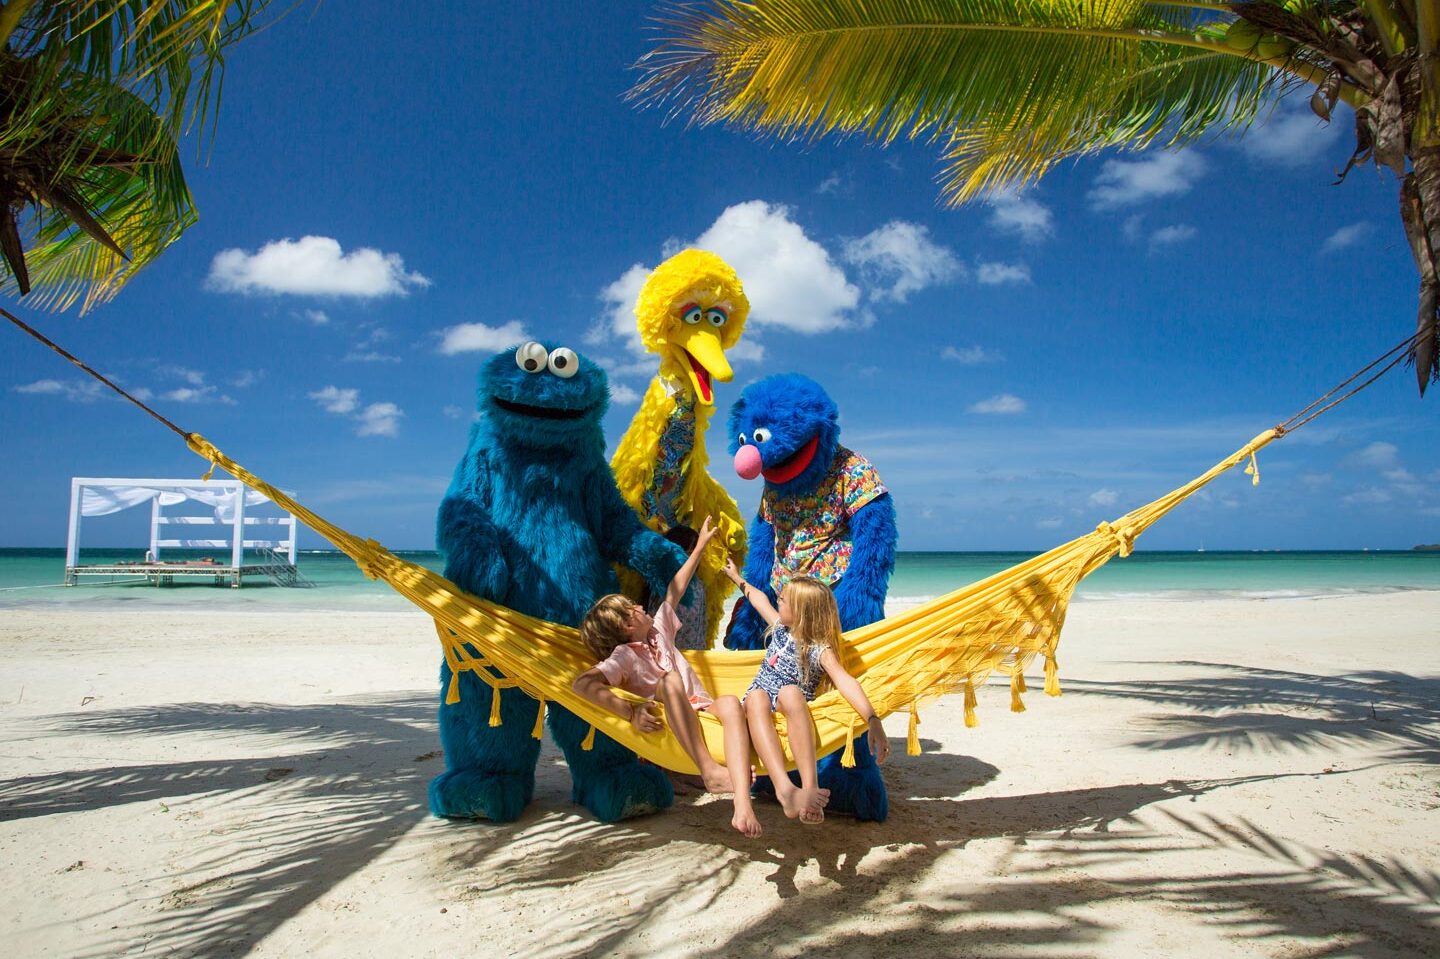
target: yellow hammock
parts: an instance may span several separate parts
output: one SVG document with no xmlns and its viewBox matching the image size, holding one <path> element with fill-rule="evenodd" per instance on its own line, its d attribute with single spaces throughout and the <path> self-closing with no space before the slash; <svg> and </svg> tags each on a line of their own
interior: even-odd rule
<svg viewBox="0 0 1440 959">
<path fill-rule="evenodd" d="M 842 657 L 881 717 L 909 709 L 908 754 L 918 754 L 919 704 L 963 688 L 966 726 L 975 726 L 976 689 L 997 670 L 1009 676 L 1012 711 L 1023 711 L 1024 671 L 1037 655 L 1044 655 L 1045 693 L 1059 696 L 1056 651 L 1068 604 L 1078 582 L 1116 555 L 1129 556 L 1137 535 L 1220 475 L 1248 458 L 1247 472 L 1259 484 L 1255 452 L 1363 389 L 1405 359 L 1419 334 L 1402 342 L 1282 424 L 1264 432 L 1194 480 L 1096 530 L 995 575 L 894 616 L 847 633 Z M 515 687 L 542 702 L 531 735 L 541 738 L 545 701 L 556 701 L 588 721 L 593 727 L 583 746 L 589 748 L 597 728 L 650 761 L 679 772 L 698 772 L 669 731 L 640 735 L 627 721 L 573 693 L 572 679 L 595 663 L 574 629 L 540 620 L 463 592 L 439 574 L 397 557 L 374 540 L 364 540 L 328 522 L 233 461 L 200 435 L 186 432 L 2 308 L 5 317 L 185 438 L 190 449 L 211 463 L 206 480 L 218 466 L 295 515 L 355 561 L 368 578 L 379 578 L 433 617 L 443 651 L 454 677 L 447 692 L 447 703 L 459 702 L 459 674 L 468 670 L 495 690 L 489 724 L 500 725 L 498 690 Z M 761 652 L 708 651 L 685 653 L 712 695 L 743 694 L 758 670 Z M 833 689 L 811 703 L 821 756 L 843 747 L 843 765 L 853 765 L 854 738 L 865 730 L 857 715 Z M 720 760 L 724 747 L 718 719 L 702 712 L 701 723 L 711 754 Z M 1388 360 L 1378 373 L 1322 407 L 1333 394 Z"/>
<path fill-rule="evenodd" d="M 1089 533 L 988 578 L 895 616 L 845 633 L 843 659 L 881 717 L 909 709 L 908 753 L 918 754 L 919 703 L 964 688 L 966 726 L 975 726 L 976 688 L 997 670 L 1009 676 L 1012 711 L 1023 711 L 1024 670 L 1037 655 L 1044 655 L 1045 693 L 1059 696 L 1056 651 L 1069 600 L 1078 582 L 1117 554 L 1128 557 L 1138 535 L 1185 499 L 1240 462 L 1250 459 L 1246 472 L 1258 483 L 1254 453 L 1285 432 L 1280 426 L 1263 433 L 1188 484 Z M 370 579 L 380 578 L 435 619 L 437 634 L 453 676 L 445 702 L 459 702 L 459 674 L 468 670 L 495 690 L 489 724 L 500 725 L 499 689 L 515 687 L 542 702 L 532 734 L 541 737 L 545 701 L 556 701 L 591 723 L 592 729 L 584 744 L 588 749 L 597 729 L 656 764 L 685 773 L 699 771 L 668 731 L 638 734 L 629 722 L 572 692 L 572 679 L 595 663 L 574 629 L 535 618 L 466 593 L 435 572 L 397 557 L 374 540 L 364 540 L 331 524 L 234 462 L 201 436 L 186 433 L 188 447 L 201 456 L 292 513 L 351 558 Z M 758 671 L 763 653 L 717 650 L 685 653 L 712 695 L 743 694 Z M 843 747 L 842 764 L 853 765 L 853 739 L 866 729 L 853 709 L 832 689 L 811 702 L 820 756 Z M 724 758 L 719 719 L 701 712 L 701 726 L 712 755 Z"/>
</svg>

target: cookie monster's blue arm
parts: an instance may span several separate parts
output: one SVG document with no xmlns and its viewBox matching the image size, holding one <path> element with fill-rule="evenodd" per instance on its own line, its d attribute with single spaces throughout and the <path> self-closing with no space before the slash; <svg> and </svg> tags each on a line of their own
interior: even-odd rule
<svg viewBox="0 0 1440 959">
<path fill-rule="evenodd" d="M 437 548 L 445 559 L 444 575 L 462 589 L 470 593 L 500 602 L 504 601 L 510 587 L 510 576 L 498 528 L 480 502 L 488 475 L 480 467 L 479 458 L 467 453 L 467 457 L 457 468 L 454 479 L 441 504 L 437 518 Z"/>
<path fill-rule="evenodd" d="M 883 618 L 888 582 L 894 569 L 897 535 L 893 501 L 888 491 L 868 502 L 850 517 L 852 552 L 847 570 L 834 590 L 844 629 L 851 629 Z"/>
<path fill-rule="evenodd" d="M 757 515 L 752 522 L 748 533 L 749 549 L 744 571 L 745 580 L 765 593 L 773 604 L 777 600 L 769 586 L 774 562 L 774 530 L 772 525 Z M 764 649 L 766 624 L 750 604 L 741 600 L 732 624 L 724 639 L 726 648 L 740 650 Z"/>
<path fill-rule="evenodd" d="M 598 540 L 602 556 L 607 560 L 633 569 L 645 579 L 654 595 L 664 595 L 674 575 L 685 561 L 687 555 L 681 548 L 645 527 L 633 509 L 621 496 L 608 467 L 601 460 L 601 468 L 585 487 L 599 516 Z"/>
</svg>

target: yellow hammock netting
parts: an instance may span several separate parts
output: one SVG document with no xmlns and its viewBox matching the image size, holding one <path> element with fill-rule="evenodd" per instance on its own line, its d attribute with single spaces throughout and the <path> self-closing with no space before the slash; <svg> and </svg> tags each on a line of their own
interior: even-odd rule
<svg viewBox="0 0 1440 959">
<path fill-rule="evenodd" d="M 1009 677 L 1012 711 L 1023 711 L 1024 669 L 1043 654 L 1046 694 L 1059 695 L 1056 652 L 1070 597 L 1079 582 L 1117 554 L 1128 557 L 1139 534 L 1214 479 L 1245 460 L 1254 483 L 1260 482 L 1255 452 L 1357 393 L 1404 360 L 1419 336 L 1408 338 L 1280 425 L 1262 433 L 1191 482 L 1088 533 L 1018 565 L 885 620 L 846 633 L 842 658 L 882 717 L 907 709 L 910 714 L 907 753 L 918 754 L 919 704 L 963 688 L 966 726 L 975 726 L 976 691 L 996 670 Z M 532 734 L 541 737 L 545 701 L 560 703 L 593 725 L 587 749 L 597 728 L 650 761 L 682 773 L 699 771 L 668 731 L 640 735 L 627 721 L 573 693 L 572 679 L 595 663 L 574 629 L 540 620 L 466 593 L 440 575 L 396 556 L 379 544 L 334 526 L 230 459 L 202 436 L 184 431 L 5 310 L 0 314 L 185 438 L 189 448 L 212 464 L 207 479 L 217 465 L 293 514 L 354 560 L 367 577 L 380 579 L 434 618 L 442 649 L 455 678 L 447 692 L 447 703 L 459 701 L 459 673 L 469 671 L 495 689 L 517 688 L 542 702 Z M 723 651 L 685 652 L 712 695 L 742 694 L 757 672 L 763 653 Z M 839 694 L 831 689 L 811 703 L 820 756 L 844 748 L 843 764 L 853 764 L 854 739 L 865 726 Z M 713 756 L 724 757 L 718 719 L 701 712 L 701 726 Z M 1326 405 L 1326 400 L 1382 363 L 1378 373 Z M 491 725 L 500 724 L 499 695 L 492 697 Z"/>
</svg>

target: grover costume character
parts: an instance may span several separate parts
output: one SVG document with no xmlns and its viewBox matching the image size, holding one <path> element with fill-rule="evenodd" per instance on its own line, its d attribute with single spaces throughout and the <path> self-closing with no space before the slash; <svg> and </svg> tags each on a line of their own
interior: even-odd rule
<svg viewBox="0 0 1440 959">
<path fill-rule="evenodd" d="M 446 561 L 444 575 L 463 590 L 550 622 L 577 626 L 594 600 L 619 588 L 611 563 L 621 563 L 639 573 L 661 592 L 685 559 L 680 549 L 644 527 L 619 494 L 606 461 L 600 421 L 610 401 L 605 373 L 597 366 L 564 346 L 529 342 L 489 360 L 479 373 L 478 408 L 481 414 L 438 513 L 437 544 Z M 496 691 L 466 670 L 459 677 L 460 702 L 444 704 L 452 670 L 442 663 L 439 729 L 447 767 L 429 786 L 430 809 L 440 817 L 514 821 L 532 798 L 540 742 L 532 736 L 539 703 L 515 688 Z M 640 765 L 634 754 L 597 731 L 590 751 L 581 746 L 590 726 L 553 702 L 548 707 L 550 731 L 566 757 L 573 779 L 572 798 L 607 822 L 664 809 L 673 804 L 673 788 L 660 768 Z M 501 695 L 500 726 L 489 725 L 492 695 Z"/>
<path fill-rule="evenodd" d="M 892 499 L 869 461 L 839 444 L 838 408 L 817 382 L 796 373 L 766 377 L 746 388 L 729 412 L 730 446 L 738 475 L 749 480 L 763 475 L 765 484 L 758 513 L 750 527 L 745 579 L 765 591 L 772 604 L 790 577 L 813 576 L 832 588 L 844 631 L 882 620 L 889 577 L 893 571 L 897 536 Z M 860 820 L 884 821 L 888 813 L 888 797 L 865 736 L 856 741 L 854 768 L 844 768 L 837 753 L 823 758 L 819 765 L 819 786 L 831 790 L 829 811 L 854 814 Z M 740 604 L 724 644 L 731 649 L 764 649 L 764 622 L 751 606 Z"/>
</svg>

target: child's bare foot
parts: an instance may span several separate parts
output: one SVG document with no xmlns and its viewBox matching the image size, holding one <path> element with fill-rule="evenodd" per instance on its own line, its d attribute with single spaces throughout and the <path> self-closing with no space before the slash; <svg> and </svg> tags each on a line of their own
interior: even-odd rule
<svg viewBox="0 0 1440 959">
<path fill-rule="evenodd" d="M 777 789 L 776 798 L 780 803 L 786 817 L 790 819 L 799 818 L 806 808 L 802 795 L 802 789 L 793 789 L 781 794 Z"/>
<path fill-rule="evenodd" d="M 733 784 L 726 768 L 722 766 L 716 766 L 712 771 L 702 776 L 705 789 L 710 793 L 719 794 L 727 794 L 733 792 Z"/>
<path fill-rule="evenodd" d="M 817 788 L 812 790 L 801 788 L 796 794 L 802 809 L 800 820 L 807 822 L 816 822 L 823 821 L 824 816 L 823 811 L 828 804 L 830 797 L 830 790 Z M 818 815 L 818 819 L 811 820 L 807 818 L 807 814 Z"/>
<path fill-rule="evenodd" d="M 802 824 L 811 825 L 815 825 L 823 823 L 825 819 L 824 810 L 816 809 L 806 809 L 799 815 L 799 820 Z"/>
<path fill-rule="evenodd" d="M 748 838 L 754 839 L 762 835 L 763 829 L 753 810 L 742 811 L 737 809 L 732 819 L 732 827 Z"/>
</svg>

